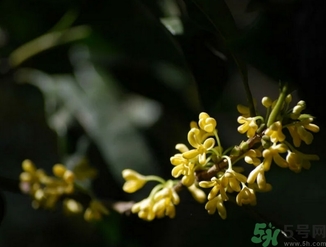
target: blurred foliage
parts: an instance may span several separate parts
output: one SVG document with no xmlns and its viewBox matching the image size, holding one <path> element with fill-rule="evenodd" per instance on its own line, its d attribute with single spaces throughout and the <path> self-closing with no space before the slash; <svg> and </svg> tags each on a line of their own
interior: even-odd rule
<svg viewBox="0 0 326 247">
<path fill-rule="evenodd" d="M 105 1 L 1 0 L 0 5 L 0 128 L 1 165 L 0 170 L 0 190 L 17 192 L 17 179 L 21 169 L 21 161 L 26 158 L 34 159 L 48 171 L 54 163 L 62 162 L 72 169 L 81 159 L 88 158 L 90 165 L 98 169 L 98 175 L 94 182 L 85 184 L 101 199 L 112 200 L 138 200 L 145 194 L 125 195 L 121 189 L 122 182 L 121 171 L 125 168 L 131 168 L 145 174 L 155 174 L 170 177 L 169 157 L 173 154 L 175 143 L 184 141 L 190 120 L 197 119 L 198 112 L 205 110 L 215 117 L 222 111 L 226 127 L 232 114 L 227 108 L 232 100 L 246 93 L 241 84 L 231 86 L 230 82 L 234 75 L 240 75 L 242 82 L 248 81 L 247 63 L 274 80 L 289 81 L 302 95 L 307 96 L 315 115 L 322 116 L 321 101 L 307 93 L 317 89 L 308 89 L 307 84 L 317 87 L 320 77 L 325 78 L 323 73 L 316 76 L 315 68 L 325 68 L 321 55 L 312 49 L 317 41 L 326 20 L 317 17 L 313 20 L 319 27 L 312 35 L 312 41 L 301 32 L 302 20 L 307 20 L 316 13 L 322 17 L 325 13 L 325 2 L 252 0 L 243 2 L 216 0 L 149 0 Z M 214 244 L 229 246 L 250 246 L 250 239 L 254 224 L 260 221 L 246 211 L 234 210 L 231 205 L 230 221 L 224 223 L 217 217 L 208 216 L 201 205 L 195 205 L 190 199 L 188 194 L 184 193 L 184 202 L 173 221 L 163 220 L 150 223 L 141 221 L 134 216 L 119 215 L 113 211 L 101 224 L 89 225 L 76 218 L 67 219 L 56 213 L 35 212 L 31 209 L 29 201 L 6 193 L 4 198 L 0 193 L 0 218 L 6 212 L 0 234 L 0 246 L 192 246 Z M 299 209 L 280 223 L 317 224 L 315 214 L 293 220 L 303 206 Z M 319 180 L 310 186 L 315 188 L 320 206 L 325 205 L 325 193 L 320 192 L 320 188 L 326 189 L 326 185 Z M 283 218 L 274 210 L 267 218 L 276 221 Z M 316 65 L 311 67 L 311 71 L 301 68 L 306 60 Z M 259 91 L 265 90 L 265 81 L 252 85 Z M 19 218 L 26 214 L 31 214 L 25 219 L 31 221 L 24 225 Z M 317 49 L 325 55 L 325 43 Z M 249 17 L 253 20 L 248 25 L 241 25 Z M 226 95 L 229 85 L 233 88 L 232 95 Z M 229 129 L 226 135 L 231 143 L 235 137 L 229 135 Z M 269 206 L 268 201 L 257 211 L 266 212 L 261 208 Z M 312 77 L 314 81 L 302 81 L 302 75 L 306 80 Z M 14 214 L 18 204 L 23 206 Z M 309 54 L 303 53 L 305 49 L 312 50 Z M 33 224 L 39 226 L 26 231 Z M 280 185 L 287 179 L 281 177 Z M 235 14 L 240 11 L 243 19 Z M 60 238 L 63 231 L 66 238 Z"/>
</svg>

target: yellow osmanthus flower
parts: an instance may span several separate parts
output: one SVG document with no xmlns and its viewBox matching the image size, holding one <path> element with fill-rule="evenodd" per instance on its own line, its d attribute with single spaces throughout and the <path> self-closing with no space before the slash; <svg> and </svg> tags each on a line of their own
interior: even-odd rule
<svg viewBox="0 0 326 247">
<path fill-rule="evenodd" d="M 207 113 L 203 112 L 199 114 L 199 121 L 198 123 L 200 128 L 205 131 L 209 133 L 211 133 L 215 130 L 216 126 L 216 120 L 208 115 Z"/>
<path fill-rule="evenodd" d="M 210 214 L 214 214 L 216 211 L 217 208 L 219 214 L 222 219 L 226 219 L 227 215 L 227 213 L 223 203 L 223 200 L 221 194 L 213 198 L 206 203 L 205 208 L 208 212 Z"/>
<path fill-rule="evenodd" d="M 198 137 L 200 142 L 201 143 L 209 137 L 212 136 L 214 136 L 214 132 L 207 132 L 199 127 L 197 123 L 198 122 L 192 121 L 190 124 L 190 129 L 198 129 L 199 131 Z M 182 153 L 184 152 L 182 151 L 181 151 Z"/>
<path fill-rule="evenodd" d="M 308 130 L 315 133 L 319 132 L 319 127 L 316 125 L 311 123 L 313 120 L 313 118 L 307 118 L 293 125 L 287 126 L 288 129 L 292 137 L 294 146 L 297 147 L 299 147 L 301 145 L 301 141 L 304 141 L 307 145 L 311 144 L 313 140 L 313 136 Z"/>
<path fill-rule="evenodd" d="M 201 165 L 204 165 L 206 162 L 206 153 L 213 148 L 215 144 L 215 140 L 212 138 L 207 138 L 202 145 L 201 140 L 200 133 L 199 129 L 192 128 L 188 133 L 188 141 L 192 147 L 196 148 L 183 153 L 183 157 L 187 159 L 193 159 L 197 157 L 198 155 L 198 160 Z"/>
<path fill-rule="evenodd" d="M 261 164 L 256 167 L 256 168 L 252 170 L 248 176 L 247 181 L 247 182 L 249 185 L 252 184 L 256 181 L 259 189 L 263 190 L 266 188 L 266 184 L 265 171 L 264 165 L 262 162 Z"/>
<path fill-rule="evenodd" d="M 263 188 L 259 188 L 258 184 L 256 183 L 251 183 L 253 184 L 248 184 L 248 187 L 252 189 L 256 192 L 268 192 L 272 190 L 272 188 L 271 184 L 267 183 L 265 185 Z"/>
<path fill-rule="evenodd" d="M 262 155 L 260 150 L 258 149 L 251 149 L 247 151 L 245 155 L 244 159 L 246 163 L 255 165 L 256 166 L 260 164 L 261 162 L 261 160 L 257 157 L 261 157 Z"/>
<path fill-rule="evenodd" d="M 20 187 L 22 191 L 23 192 L 27 194 L 34 194 L 38 188 L 39 189 L 41 186 L 41 181 L 43 181 L 47 179 L 46 173 L 41 169 L 36 169 L 36 168 L 33 162 L 29 160 L 24 160 L 22 163 L 22 167 L 23 171 L 20 175 Z"/>
<path fill-rule="evenodd" d="M 267 149 L 264 150 L 262 154 L 265 159 L 264 159 L 263 163 L 265 171 L 268 171 L 270 168 L 272 161 L 273 160 L 279 166 L 283 168 L 289 167 L 288 166 L 288 164 L 285 159 L 281 157 L 279 153 L 283 153 L 287 152 L 288 148 L 285 144 L 281 143 L 282 144 L 275 144 L 275 142 L 272 146 Z"/>
<path fill-rule="evenodd" d="M 306 104 L 305 101 L 301 100 L 301 102 L 300 100 L 294 108 L 293 106 L 292 113 L 290 115 L 291 119 L 294 119 L 295 120 L 299 118 L 300 116 L 302 111 L 306 108 Z"/>
<path fill-rule="evenodd" d="M 175 154 L 174 156 L 170 158 L 170 160 L 171 164 L 175 166 L 172 170 L 171 172 L 173 177 L 177 178 L 178 177 L 181 175 L 184 175 L 182 179 L 182 184 L 188 187 L 192 185 L 194 183 L 195 179 L 195 164 L 187 159 L 183 158 L 183 155 L 181 154 Z"/>
<path fill-rule="evenodd" d="M 122 175 L 123 177 L 126 181 L 123 186 L 123 190 L 128 193 L 133 193 L 143 187 L 147 181 L 146 178 L 146 177 L 131 169 L 126 169 L 122 171 Z"/>
<path fill-rule="evenodd" d="M 68 195 L 73 193 L 74 189 L 74 175 L 72 171 L 68 170 L 62 164 L 58 164 L 53 167 L 53 172 L 56 177 L 52 177 L 47 175 L 42 169 L 36 169 L 35 165 L 29 160 L 24 160 L 22 164 L 23 171 L 20 176 L 20 187 L 23 192 L 30 195 L 33 198 L 32 205 L 35 209 L 41 207 L 51 209 L 55 208 L 57 201 L 64 195 Z"/>
<path fill-rule="evenodd" d="M 207 198 L 209 200 L 211 200 L 216 197 L 219 192 L 224 200 L 228 200 L 228 198 L 226 194 L 227 184 L 228 186 L 228 181 L 226 180 L 222 181 L 224 182 L 223 184 L 220 177 L 219 179 L 215 177 L 211 178 L 211 181 L 203 181 L 199 182 L 199 186 L 203 188 L 212 188 Z"/>
<path fill-rule="evenodd" d="M 175 209 L 175 205 L 179 204 L 180 200 L 179 196 L 178 195 L 173 188 L 169 187 L 165 187 L 160 191 L 155 194 L 154 199 L 155 203 L 153 207 L 153 210 L 157 218 L 163 218 L 161 217 L 167 216 L 171 218 L 174 218 L 176 213 Z"/>
<path fill-rule="evenodd" d="M 154 202 L 152 198 L 146 198 L 139 202 L 134 204 L 131 209 L 132 213 L 138 213 L 138 217 L 145 220 L 150 221 L 154 219 L 155 218 L 155 214 L 153 210 Z"/>
<path fill-rule="evenodd" d="M 311 165 L 310 161 L 315 161 L 319 160 L 319 157 L 317 155 L 309 154 L 304 154 L 296 150 L 293 152 L 288 151 L 288 155 L 287 155 L 286 159 L 289 165 L 289 169 L 295 172 L 300 172 L 302 168 L 307 169 L 308 169 L 312 166 Z"/>
<path fill-rule="evenodd" d="M 258 128 L 258 126 L 256 123 L 256 118 L 254 118 L 250 117 L 246 118 L 242 116 L 239 116 L 237 120 L 239 122 L 237 123 L 243 124 L 238 127 L 238 132 L 242 134 L 247 133 L 247 137 L 250 138 L 254 136 L 255 135 Z"/>
<path fill-rule="evenodd" d="M 273 143 L 282 142 L 285 140 L 285 136 L 282 131 L 282 125 L 280 121 L 276 121 L 278 122 L 274 122 L 270 127 L 265 130 L 265 135 L 269 136 L 271 140 Z"/>
<path fill-rule="evenodd" d="M 249 188 L 243 184 L 243 188 L 242 189 L 238 194 L 236 198 L 236 201 L 239 206 L 242 206 L 242 204 L 249 204 L 253 206 L 257 204 L 256 199 L 255 191 L 253 189 Z"/>
<path fill-rule="evenodd" d="M 225 173 L 221 179 L 221 183 L 223 184 L 227 184 L 227 191 L 230 192 L 230 193 L 235 191 L 238 192 L 241 190 L 240 183 L 246 183 L 247 179 L 247 177 L 242 174 L 236 172 L 232 169 L 228 169 Z"/>
<path fill-rule="evenodd" d="M 131 211 L 134 213 L 138 213 L 138 216 L 142 219 L 149 221 L 153 220 L 155 218 L 161 218 L 165 216 L 172 218 L 174 218 L 176 213 L 175 209 L 175 205 L 179 204 L 180 200 L 179 196 L 173 188 L 174 187 L 165 187 L 159 191 L 152 194 L 147 198 L 133 205 Z"/>
<path fill-rule="evenodd" d="M 192 185 L 188 187 L 188 189 L 192 195 L 194 199 L 200 203 L 204 203 L 206 200 L 206 196 L 205 192 L 200 189 L 194 184 L 192 184 Z"/>
</svg>

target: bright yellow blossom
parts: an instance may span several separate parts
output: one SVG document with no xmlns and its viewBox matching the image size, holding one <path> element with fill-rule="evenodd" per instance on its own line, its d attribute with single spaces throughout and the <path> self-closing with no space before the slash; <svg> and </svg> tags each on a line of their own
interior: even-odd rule
<svg viewBox="0 0 326 247">
<path fill-rule="evenodd" d="M 313 120 L 313 118 L 307 118 L 293 125 L 287 126 L 288 129 L 292 137 L 294 146 L 297 147 L 299 147 L 301 145 L 301 141 L 303 141 L 308 145 L 312 143 L 313 139 L 313 135 L 308 131 L 306 130 L 309 130 L 316 133 L 317 132 L 319 131 L 319 127 L 316 125 L 311 123 Z"/>
<path fill-rule="evenodd" d="M 255 165 L 256 166 L 260 164 L 261 162 L 261 160 L 257 157 L 261 157 L 261 155 L 262 155 L 260 150 L 258 149 L 251 149 L 247 151 L 245 155 L 244 159 L 246 163 Z"/>
<path fill-rule="evenodd" d="M 263 164 L 266 172 L 267 171 L 270 169 L 270 168 L 272 160 L 279 166 L 283 168 L 289 167 L 288 166 L 288 164 L 283 157 L 281 157 L 279 153 L 285 153 L 288 149 L 288 148 L 285 144 L 281 143 L 282 144 L 275 144 L 275 143 L 269 148 L 264 150 L 262 154 L 265 159 L 264 158 Z"/>
<path fill-rule="evenodd" d="M 201 165 L 204 165 L 206 162 L 206 152 L 213 148 L 215 144 L 215 140 L 213 138 L 209 138 L 205 140 L 203 144 L 201 144 L 200 137 L 200 133 L 199 129 L 192 128 L 188 133 L 188 140 L 191 146 L 196 148 L 191 150 L 184 153 L 183 152 L 183 157 L 187 159 L 192 159 L 198 156 L 198 160 Z"/>
<path fill-rule="evenodd" d="M 213 132 L 215 130 L 216 126 L 216 121 L 215 119 L 210 117 L 207 113 L 203 112 L 199 114 L 199 121 L 198 123 L 200 128 L 205 131 L 209 133 Z"/>
<path fill-rule="evenodd" d="M 216 211 L 217 208 L 219 214 L 222 219 L 226 219 L 227 215 L 227 213 L 223 203 L 223 199 L 222 199 L 221 195 L 219 195 L 210 200 L 206 203 L 205 208 L 208 212 L 210 214 L 214 214 Z"/>
<path fill-rule="evenodd" d="M 237 123 L 243 124 L 238 127 L 238 132 L 242 134 L 243 134 L 247 132 L 247 137 L 250 138 L 254 136 L 255 135 L 258 128 L 258 126 L 256 123 L 256 118 L 254 118 L 250 117 L 246 118 L 242 116 L 239 116 L 237 120 L 239 122 Z"/>
<path fill-rule="evenodd" d="M 211 200 L 216 197 L 219 192 L 222 196 L 223 200 L 227 200 L 228 198 L 226 194 L 227 182 L 229 181 L 225 181 L 226 183 L 221 184 L 221 179 L 219 179 L 215 177 L 214 177 L 210 179 L 212 180 L 210 181 L 203 181 L 199 182 L 199 186 L 203 188 L 212 188 L 207 198 L 209 200 Z"/>
<path fill-rule="evenodd" d="M 254 184 L 255 180 L 257 182 L 258 188 L 264 190 L 266 186 L 266 180 L 264 172 L 265 172 L 264 166 L 262 162 L 261 164 L 257 166 L 254 170 L 252 170 L 248 176 L 247 181 L 248 184 Z"/>
<path fill-rule="evenodd" d="M 194 183 L 195 179 L 195 173 L 194 175 L 195 169 L 195 164 L 187 159 L 183 158 L 182 154 L 177 154 L 170 158 L 171 164 L 173 164 L 175 166 L 172 170 L 171 172 L 172 176 L 176 178 L 180 176 L 180 175 L 184 175 L 184 177 L 182 178 L 182 182 L 186 187 L 190 186 Z"/>
<path fill-rule="evenodd" d="M 128 193 L 132 193 L 138 190 L 144 186 L 147 181 L 146 178 L 146 176 L 144 176 L 131 169 L 126 169 L 122 171 L 122 175 L 123 177 L 126 181 L 123 186 L 123 190 Z"/>
<path fill-rule="evenodd" d="M 134 204 L 131 209 L 132 213 L 138 213 L 138 217 L 145 220 L 150 221 L 154 219 L 155 218 L 155 214 L 153 210 L 154 202 L 152 198 L 146 198 L 141 201 L 137 203 Z"/>
<path fill-rule="evenodd" d="M 246 177 L 243 175 L 234 171 L 235 170 L 228 169 L 225 173 L 223 177 L 221 179 L 221 183 L 223 184 L 227 184 L 227 186 L 228 192 L 232 192 L 234 191 L 239 192 L 241 188 L 240 187 L 240 182 L 244 183 L 247 181 L 247 177 Z"/>
<path fill-rule="evenodd" d="M 200 203 L 202 203 L 206 201 L 206 196 L 205 192 L 200 189 L 194 184 L 192 184 L 192 185 L 188 187 L 188 189 L 194 198 L 194 199 Z"/>
<path fill-rule="evenodd" d="M 287 155 L 286 159 L 289 165 L 289 169 L 295 172 L 300 172 L 302 168 L 307 169 L 309 169 L 311 165 L 310 161 L 313 160 L 319 160 L 319 157 L 316 155 L 308 154 L 304 154 L 296 150 L 297 151 L 292 152 L 288 151 L 288 155 Z"/>
<path fill-rule="evenodd" d="M 246 187 L 248 186 L 243 186 L 242 190 L 239 192 L 236 198 L 236 201 L 239 206 L 242 206 L 242 204 L 249 204 L 254 206 L 255 204 L 256 206 L 256 198 L 255 191 L 253 189 Z"/>
<path fill-rule="evenodd" d="M 269 136 L 272 142 L 274 143 L 281 142 L 285 140 L 285 136 L 282 132 L 282 125 L 280 121 L 276 121 L 278 122 L 273 123 L 269 128 L 265 130 L 265 135 Z"/>
</svg>

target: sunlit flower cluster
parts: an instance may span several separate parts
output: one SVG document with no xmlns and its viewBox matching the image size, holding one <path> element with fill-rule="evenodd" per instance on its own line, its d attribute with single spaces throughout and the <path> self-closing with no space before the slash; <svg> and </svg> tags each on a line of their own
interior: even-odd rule
<svg viewBox="0 0 326 247">
<path fill-rule="evenodd" d="M 294 146 L 298 148 L 303 140 L 306 144 L 311 144 L 313 137 L 312 132 L 319 132 L 319 127 L 312 123 L 313 119 L 309 114 L 300 114 L 305 108 L 305 101 L 299 101 L 293 109 L 288 109 L 292 99 L 292 95 L 287 95 L 276 113 L 273 111 L 278 103 L 277 100 L 273 101 L 267 97 L 263 97 L 262 102 L 263 106 L 265 106 L 267 110 L 265 119 L 261 117 L 261 124 L 265 124 L 268 126 L 260 133 L 256 133 L 253 135 L 260 134 L 262 138 L 261 142 L 262 146 L 260 151 L 250 149 L 246 154 L 244 160 L 249 164 L 256 166 L 249 174 L 247 182 L 251 188 L 257 188 L 261 191 L 267 191 L 271 189 L 271 185 L 266 182 L 265 172 L 269 170 L 273 162 L 280 167 L 289 169 L 295 172 L 300 172 L 302 168 L 309 169 L 310 167 L 310 160 L 317 160 L 319 159 L 317 155 L 304 154 L 295 149 L 286 139 L 286 135 L 282 131 L 287 128 L 292 137 Z M 238 131 L 243 134 L 247 131 L 247 136 L 251 138 L 252 134 L 248 135 L 248 131 L 252 132 L 257 130 L 257 126 L 250 129 L 249 124 L 246 129 L 240 129 L 243 125 L 239 127 Z M 245 118 L 249 121 L 250 121 L 250 118 Z M 270 121 L 271 117 L 273 121 Z M 282 155 L 286 153 L 288 155 Z"/>
<path fill-rule="evenodd" d="M 131 212 L 137 214 L 139 218 L 149 221 L 165 217 L 174 218 L 176 214 L 176 207 L 180 202 L 179 192 L 183 188 L 187 188 L 195 200 L 201 203 L 205 203 L 205 208 L 209 214 L 218 213 L 223 220 L 227 218 L 227 202 L 232 201 L 239 205 L 257 205 L 257 192 L 269 192 L 273 187 L 266 179 L 266 174 L 274 164 L 282 168 L 287 168 L 297 173 L 304 169 L 309 169 L 312 161 L 319 160 L 318 156 L 314 154 L 305 154 L 296 149 L 303 143 L 311 144 L 313 140 L 313 133 L 319 132 L 319 127 L 313 123 L 314 118 L 310 115 L 303 113 L 306 106 L 305 101 L 300 101 L 291 109 L 292 96 L 286 94 L 286 90 L 282 90 L 278 98 L 274 100 L 264 96 L 261 102 L 264 107 L 264 115 L 259 114 L 255 105 L 248 107 L 239 104 L 237 108 L 241 115 L 236 119 L 239 124 L 237 131 L 247 137 L 239 145 L 223 148 L 218 134 L 217 123 L 215 119 L 205 112 L 200 113 L 198 122 L 191 122 L 187 137 L 188 144 L 179 143 L 174 147 L 179 151 L 169 159 L 172 165 L 171 176 L 180 180 L 166 180 L 158 176 L 150 175 L 143 175 L 131 169 L 124 169 L 121 174 L 125 181 L 122 188 L 126 193 L 134 193 L 146 186 L 150 182 L 156 182 L 147 198 L 135 203 L 129 208 Z M 63 209 L 68 214 L 76 214 L 84 212 L 84 218 L 88 221 L 99 220 L 109 213 L 106 207 L 90 193 L 89 205 L 85 206 L 72 196 L 76 189 L 76 174 L 59 163 L 53 167 L 53 176 L 48 176 L 42 169 L 36 169 L 34 164 L 29 160 L 24 160 L 23 165 L 23 171 L 20 177 L 22 191 L 30 195 L 33 199 L 33 207 L 53 209 L 59 200 L 63 200 Z M 88 171 L 77 176 L 82 178 L 89 175 L 94 176 L 97 171 L 83 167 Z M 245 169 L 239 161 L 248 163 L 251 170 Z"/>
<path fill-rule="evenodd" d="M 219 144 L 219 140 L 218 133 L 216 127 L 216 120 L 208 115 L 206 112 L 202 112 L 199 116 L 198 126 L 196 122 L 192 122 L 190 126 L 191 128 L 189 132 L 187 137 L 189 144 L 194 148 L 190 150 L 185 144 L 177 144 L 175 148 L 181 152 L 176 154 L 170 158 L 171 164 L 175 166 L 172 170 L 172 176 L 176 178 L 183 175 L 182 184 L 188 187 L 194 184 L 195 180 L 195 171 L 198 169 L 202 169 L 206 166 L 210 166 L 211 156 L 212 154 L 220 158 L 221 154 L 221 145 L 215 145 L 216 143 L 215 139 L 210 136 L 214 136 Z"/>
<path fill-rule="evenodd" d="M 123 176 L 126 181 L 123 187 L 124 191 L 131 193 L 143 187 L 146 182 L 152 180 L 159 182 L 152 190 L 148 198 L 144 199 L 133 206 L 131 211 L 143 219 L 150 220 L 167 216 L 171 218 L 175 217 L 175 207 L 180 201 L 178 193 L 182 187 L 186 187 L 197 201 L 201 203 L 206 201 L 205 208 L 209 214 L 218 213 L 223 220 L 227 217 L 225 202 L 230 201 L 230 197 L 235 195 L 233 200 L 240 206 L 247 204 L 254 206 L 257 202 L 256 193 L 271 191 L 272 185 L 266 181 L 265 173 L 270 170 L 273 163 L 282 168 L 288 168 L 295 172 L 300 172 L 302 168 L 309 169 L 311 165 L 310 161 L 319 159 L 317 155 L 304 154 L 295 149 L 300 146 L 302 140 L 306 144 L 310 144 L 314 138 L 311 132 L 319 132 L 319 127 L 313 123 L 313 117 L 302 113 L 305 108 L 305 101 L 300 101 L 291 110 L 290 106 L 292 99 L 292 95 L 286 95 L 283 90 L 275 101 L 268 97 L 263 97 L 262 104 L 266 110 L 264 116 L 257 114 L 257 109 L 252 110 L 256 115 L 252 116 L 250 108 L 239 104 L 237 108 L 241 115 L 237 119 L 239 125 L 238 132 L 247 136 L 248 140 L 241 142 L 239 146 L 230 147 L 224 150 L 219 139 L 216 120 L 204 112 L 200 113 L 198 122 L 191 122 L 187 138 L 190 148 L 185 144 L 181 143 L 177 144 L 176 149 L 180 152 L 169 158 L 173 167 L 171 173 L 174 178 L 182 176 L 180 181 L 167 181 L 155 176 L 143 176 L 132 170 L 123 170 Z M 253 166 L 252 170 L 246 175 L 243 168 L 236 163 L 242 159 Z M 288 140 L 284 130 L 288 130 L 294 146 Z M 209 190 L 207 196 L 203 190 Z"/>
</svg>

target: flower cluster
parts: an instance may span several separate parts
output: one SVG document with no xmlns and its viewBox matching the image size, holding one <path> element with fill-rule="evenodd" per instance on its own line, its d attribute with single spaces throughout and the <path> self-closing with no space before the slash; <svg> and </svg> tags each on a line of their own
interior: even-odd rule
<svg viewBox="0 0 326 247">
<path fill-rule="evenodd" d="M 68 170 L 61 164 L 56 164 L 53 168 L 53 172 L 55 177 L 48 176 L 43 169 L 36 169 L 35 165 L 29 160 L 24 160 L 22 164 L 23 171 L 20 175 L 20 187 L 23 192 L 32 196 L 33 200 L 31 205 L 35 208 L 39 208 L 41 207 L 49 209 L 53 209 L 56 205 L 57 201 L 63 196 L 72 194 L 74 191 L 74 175 L 72 171 Z"/>
<path fill-rule="evenodd" d="M 160 183 L 154 187 L 148 197 L 139 202 L 134 204 L 130 210 L 134 213 L 138 213 L 139 218 L 149 221 L 153 220 L 155 218 L 161 218 L 165 216 L 172 218 L 174 218 L 176 213 L 175 209 L 175 205 L 179 204 L 180 199 L 174 188 L 175 183 L 171 180 L 165 181 L 160 178 L 156 176 L 144 176 L 131 169 L 127 169 L 122 172 L 123 177 L 126 181 L 123 187 L 124 192 L 132 193 L 138 190 L 144 186 L 148 181 L 156 181 Z"/>
<path fill-rule="evenodd" d="M 241 105 L 237 107 L 241 115 L 238 119 L 238 132 L 246 135 L 247 139 L 238 146 L 230 147 L 224 150 L 219 139 L 216 120 L 204 112 L 200 113 L 198 123 L 191 122 L 187 138 L 190 148 L 186 144 L 178 143 L 175 148 L 180 152 L 169 158 L 173 168 L 171 173 L 174 178 L 181 178 L 180 182 L 170 180 L 166 181 L 156 176 L 143 176 L 132 170 L 123 170 L 123 176 L 126 181 L 123 187 L 124 191 L 132 193 L 143 187 L 147 181 L 154 180 L 160 182 L 153 189 L 148 198 L 134 204 L 131 211 L 143 219 L 150 220 L 167 216 L 171 218 L 175 217 L 175 207 L 180 201 L 178 194 L 181 188 L 186 187 L 197 201 L 202 203 L 206 201 L 205 209 L 212 215 L 217 211 L 223 220 L 227 217 L 225 202 L 229 200 L 230 196 L 235 196 L 235 201 L 240 207 L 244 204 L 257 205 L 256 192 L 266 192 L 272 189 L 271 184 L 266 181 L 265 173 L 269 171 L 274 163 L 280 167 L 289 169 L 295 172 L 300 172 L 302 168 L 309 169 L 311 161 L 320 159 L 317 155 L 301 153 L 297 149 L 302 143 L 311 144 L 313 137 L 312 132 L 319 132 L 319 127 L 313 123 L 313 116 L 301 113 L 305 108 L 305 101 L 300 101 L 291 109 L 292 96 L 286 94 L 286 89 L 282 90 L 278 98 L 274 101 L 268 97 L 262 98 L 262 104 L 266 109 L 264 116 L 257 114 L 253 116 L 248 107 Z M 247 175 L 243 173 L 243 169 L 237 161 L 243 160 L 254 167 Z M 286 129 L 292 138 L 293 146 L 287 139 Z M 210 189 L 206 198 L 204 190 Z M 255 113 L 259 112 L 254 108 Z"/>
<path fill-rule="evenodd" d="M 292 95 L 287 95 L 283 102 L 272 101 L 269 97 L 263 97 L 262 103 L 267 109 L 266 118 L 260 117 L 261 123 L 268 126 L 259 133 L 262 137 L 261 142 L 262 145 L 260 150 L 249 150 L 246 154 L 245 161 L 256 166 L 249 175 L 247 182 L 253 188 L 257 188 L 261 191 L 267 191 L 271 189 L 271 185 L 266 183 L 265 172 L 269 170 L 273 162 L 280 167 L 289 169 L 295 172 L 300 172 L 302 168 L 306 169 L 310 169 L 310 161 L 319 159 L 318 155 L 304 154 L 295 149 L 286 139 L 286 135 L 282 132 L 287 129 L 291 136 L 295 147 L 299 147 L 302 140 L 307 144 L 311 144 L 313 137 L 312 132 L 319 132 L 319 127 L 312 123 L 314 118 L 307 114 L 300 114 L 305 108 L 305 101 L 300 101 L 291 109 L 288 108 L 292 100 Z M 245 130 L 251 133 L 257 131 L 257 126 L 249 127 Z M 278 111 L 274 111 L 278 105 Z M 241 133 L 245 133 L 245 131 L 238 131 Z M 250 121 L 250 118 L 245 118 L 249 121 Z"/>
<path fill-rule="evenodd" d="M 240 206 L 248 204 L 253 206 L 257 204 L 256 192 L 269 192 L 273 187 L 266 179 L 265 175 L 274 164 L 282 168 L 287 168 L 297 173 L 304 169 L 309 169 L 312 161 L 320 159 L 317 155 L 301 153 L 298 149 L 302 144 L 311 144 L 313 140 L 313 133 L 319 132 L 319 127 L 313 123 L 314 118 L 310 115 L 303 113 L 306 106 L 305 101 L 299 101 L 294 107 L 290 107 L 292 99 L 292 95 L 287 95 L 285 85 L 276 101 L 264 96 L 261 102 L 266 109 L 265 115 L 260 115 L 254 105 L 250 108 L 242 105 L 237 106 L 240 115 L 237 120 L 240 125 L 237 129 L 239 133 L 245 135 L 246 139 L 239 144 L 224 149 L 219 138 L 216 120 L 205 112 L 200 113 L 198 122 L 191 122 L 187 138 L 188 144 L 179 143 L 174 147 L 179 151 L 169 159 L 173 167 L 171 173 L 172 177 L 181 180 L 168 180 L 152 175 L 147 176 L 130 169 L 123 170 L 122 175 L 125 180 L 123 190 L 128 193 L 134 193 L 141 189 L 149 182 L 156 182 L 148 197 L 132 205 L 131 212 L 137 214 L 142 219 L 149 221 L 159 218 L 168 217 L 173 219 L 176 215 L 176 207 L 180 202 L 179 191 L 186 187 L 196 201 L 205 204 L 205 208 L 209 214 L 218 213 L 223 220 L 227 218 L 226 201 L 233 201 Z M 61 164 L 56 164 L 53 168 L 53 176 L 48 176 L 42 169 L 36 169 L 35 165 L 29 160 L 25 160 L 22 165 L 23 171 L 20 176 L 22 191 L 30 195 L 33 199 L 32 207 L 52 209 L 56 207 L 58 201 L 62 201 L 64 211 L 68 214 L 74 214 L 83 213 L 86 221 L 100 220 L 109 213 L 106 207 L 90 193 L 87 207 L 78 201 L 74 195 L 77 190 L 86 192 L 75 180 L 94 177 L 97 171 L 84 164 L 74 171 L 69 170 Z M 242 160 L 252 166 L 250 172 L 245 172 L 240 162 Z"/>
<path fill-rule="evenodd" d="M 22 192 L 31 196 L 32 198 L 32 205 L 35 209 L 40 208 L 51 209 L 55 209 L 59 201 L 62 201 L 63 209 L 66 214 L 79 214 L 84 211 L 84 219 L 88 221 L 97 220 L 101 219 L 103 215 L 107 215 L 108 211 L 101 203 L 95 199 L 91 200 L 88 207 L 84 210 L 84 206 L 79 202 L 73 198 L 77 186 L 75 182 L 76 177 L 73 171 L 69 170 L 62 164 L 57 164 L 53 166 L 53 172 L 54 176 L 47 175 L 45 171 L 41 169 L 37 169 L 33 162 L 29 160 L 24 160 L 22 163 L 22 167 L 23 171 L 20 175 L 20 187 Z"/>
<path fill-rule="evenodd" d="M 220 159 L 222 154 L 220 145 L 215 146 L 216 140 L 210 136 L 214 136 L 219 144 L 219 140 L 218 133 L 216 127 L 216 120 L 208 115 L 207 113 L 203 112 L 199 115 L 199 119 L 198 126 L 196 122 L 192 122 L 190 126 L 191 128 L 188 134 L 188 140 L 189 144 L 194 148 L 190 150 L 185 144 L 177 144 L 176 149 L 181 152 L 176 154 L 170 158 L 171 164 L 175 166 L 172 170 L 172 176 L 176 178 L 183 175 L 182 184 L 188 187 L 193 185 L 195 181 L 195 171 L 212 165 L 212 159 L 214 155 L 215 160 Z"/>
</svg>

